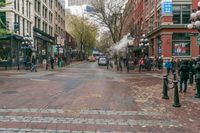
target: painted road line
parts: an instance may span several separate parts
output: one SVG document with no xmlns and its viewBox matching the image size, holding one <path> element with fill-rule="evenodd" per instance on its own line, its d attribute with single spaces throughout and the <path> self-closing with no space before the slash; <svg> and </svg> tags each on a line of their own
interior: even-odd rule
<svg viewBox="0 0 200 133">
<path fill-rule="evenodd" d="M 4 113 L 2 112 L 7 112 L 22 113 L 64 113 L 64 110 L 60 109 L 42 109 L 28 108 L 22 108 L 18 109 L 0 109 L 0 112 Z"/>
<path fill-rule="evenodd" d="M 152 112 L 136 111 L 113 111 L 107 110 L 109 111 L 105 110 L 83 110 L 79 113 L 81 114 L 88 115 L 99 115 L 97 114 L 102 115 L 120 115 L 124 116 L 124 115 L 128 116 L 137 115 L 141 115 L 146 116 L 144 115 L 155 116 L 161 115 L 164 116 L 168 116 L 169 114 L 158 113 L 156 112 Z"/>
<path fill-rule="evenodd" d="M 134 120 L 130 119 L 126 120 L 122 119 L 96 119 L 78 118 L 72 118 L 54 117 L 41 117 L 23 116 L 0 116 L 0 122 L 11 122 L 28 123 L 26 122 L 33 123 L 43 123 L 64 124 L 77 124 L 96 125 L 104 125 L 109 126 L 107 125 L 118 126 L 156 126 L 177 127 L 182 127 L 182 126 L 178 121 L 174 120 Z"/>
<path fill-rule="evenodd" d="M 32 79 L 32 78 L 29 80 L 35 81 L 48 82 L 51 80 L 38 79 Z"/>
</svg>

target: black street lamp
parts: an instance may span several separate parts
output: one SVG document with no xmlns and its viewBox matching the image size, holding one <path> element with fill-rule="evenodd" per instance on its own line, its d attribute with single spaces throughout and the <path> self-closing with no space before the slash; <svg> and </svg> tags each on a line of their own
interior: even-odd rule
<svg viewBox="0 0 200 133">
<path fill-rule="evenodd" d="M 198 3 L 198 10 L 193 10 L 193 13 L 191 15 L 191 20 L 190 18 L 191 22 L 191 23 L 187 25 L 188 29 L 194 29 L 198 30 L 199 34 L 200 32 L 200 0 Z M 195 97 L 196 98 L 200 98 L 200 87 L 199 80 L 197 80 L 199 82 L 196 82 L 197 93 Z M 197 38 L 197 44 L 200 44 L 200 37 L 199 35 Z M 199 77 L 198 78 L 198 73 L 200 73 L 198 69 L 197 68 L 196 74 L 197 72 L 196 78 L 198 79 Z M 199 46 L 199 55 L 200 53 L 200 45 Z M 197 65 L 198 67 L 198 62 Z"/>
<path fill-rule="evenodd" d="M 147 50 L 149 49 L 147 49 L 149 45 L 148 40 L 148 39 L 145 34 L 143 34 L 141 39 L 140 40 L 139 48 L 140 46 L 142 49 L 142 53 L 145 53 L 148 57 L 148 51 Z M 146 50 L 146 54 L 145 52 Z"/>
<path fill-rule="evenodd" d="M 31 60 L 29 60 L 31 55 L 30 56 L 31 51 L 30 50 L 34 47 L 32 46 L 33 42 L 32 38 L 29 36 L 27 35 L 23 37 L 22 46 L 21 44 L 21 49 L 24 49 L 24 63 L 25 67 L 27 67 L 27 63 Z M 19 62 L 18 64 L 18 69 L 19 67 Z"/>
</svg>

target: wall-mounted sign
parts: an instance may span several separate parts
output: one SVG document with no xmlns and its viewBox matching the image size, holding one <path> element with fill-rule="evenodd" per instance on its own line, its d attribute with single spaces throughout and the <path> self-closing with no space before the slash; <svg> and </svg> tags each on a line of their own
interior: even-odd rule
<svg viewBox="0 0 200 133">
<path fill-rule="evenodd" d="M 162 15 L 172 15 L 172 0 L 162 0 Z"/>
<path fill-rule="evenodd" d="M 197 36 L 197 45 L 199 45 L 200 47 L 200 36 Z"/>
</svg>

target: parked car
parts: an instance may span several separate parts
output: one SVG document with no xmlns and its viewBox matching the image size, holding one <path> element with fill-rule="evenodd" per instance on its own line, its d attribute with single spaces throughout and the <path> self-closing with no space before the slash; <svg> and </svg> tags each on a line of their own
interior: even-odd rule
<svg viewBox="0 0 200 133">
<path fill-rule="evenodd" d="M 88 61 L 93 62 L 97 61 L 96 60 L 94 56 L 89 56 L 88 59 Z"/>
<path fill-rule="evenodd" d="M 99 57 L 98 61 L 98 65 L 107 65 L 107 61 L 106 57 Z"/>
</svg>

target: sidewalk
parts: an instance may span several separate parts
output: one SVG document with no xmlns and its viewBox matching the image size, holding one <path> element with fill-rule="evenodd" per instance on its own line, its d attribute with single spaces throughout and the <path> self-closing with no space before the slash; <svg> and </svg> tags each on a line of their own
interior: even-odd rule
<svg viewBox="0 0 200 133">
<path fill-rule="evenodd" d="M 80 64 L 85 63 L 85 61 L 74 61 L 72 62 L 68 65 L 64 67 L 63 67 L 59 70 L 58 66 L 56 65 L 54 65 L 54 70 L 50 70 L 50 66 L 49 65 L 49 70 L 46 70 L 46 67 L 41 67 L 37 68 L 37 72 L 49 72 L 47 71 L 52 72 L 57 72 L 62 71 L 66 69 Z M 23 74 L 29 73 L 31 72 L 30 70 L 26 70 L 23 68 L 24 69 L 16 70 L 18 69 L 12 70 L 0 70 L 0 75 L 8 75 Z"/>
</svg>

